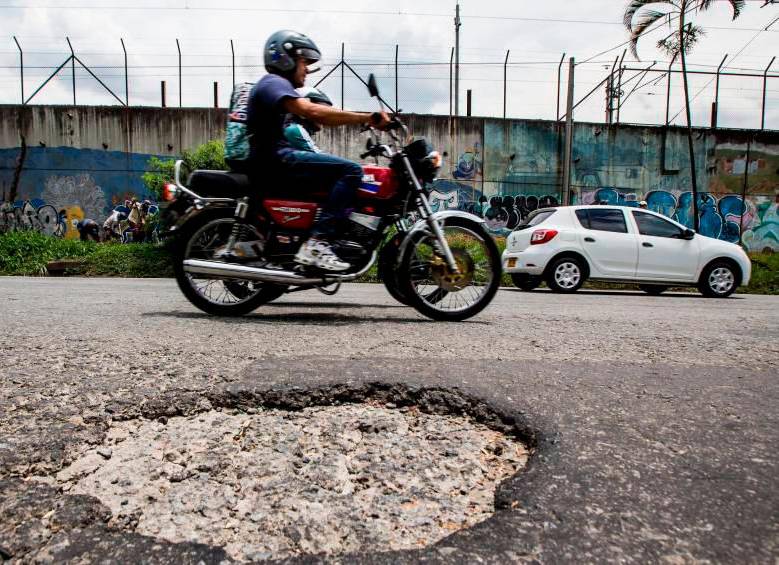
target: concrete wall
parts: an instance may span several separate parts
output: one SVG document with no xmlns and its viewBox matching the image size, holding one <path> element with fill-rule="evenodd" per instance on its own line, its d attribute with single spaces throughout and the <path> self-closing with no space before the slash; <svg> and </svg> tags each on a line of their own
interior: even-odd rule
<svg viewBox="0 0 779 565">
<path fill-rule="evenodd" d="M 66 222 L 85 216 L 103 219 L 112 207 L 128 197 L 147 197 L 140 177 L 151 154 L 171 158 L 206 141 L 223 137 L 225 110 L 208 109 L 182 109 L 45 106 L 0 106 L 0 190 L 6 199 L 23 134 L 29 148 L 19 187 L 17 207 L 30 200 L 32 207 L 49 204 L 66 213 Z M 431 195 L 435 208 L 461 208 L 484 216 L 495 233 L 505 233 L 536 207 L 560 202 L 563 124 L 549 121 L 463 118 L 451 124 L 446 116 L 409 116 L 407 121 L 413 133 L 427 138 L 446 155 L 446 165 Z M 692 226 L 692 205 L 686 141 L 684 129 L 580 123 L 575 125 L 572 176 L 575 202 L 605 201 L 633 206 L 645 198 L 651 208 Z M 696 129 L 701 233 L 732 241 L 742 240 L 751 250 L 779 249 L 779 132 Z M 331 128 L 320 133 L 318 141 L 326 151 L 356 159 L 366 140 L 356 128 Z"/>
</svg>

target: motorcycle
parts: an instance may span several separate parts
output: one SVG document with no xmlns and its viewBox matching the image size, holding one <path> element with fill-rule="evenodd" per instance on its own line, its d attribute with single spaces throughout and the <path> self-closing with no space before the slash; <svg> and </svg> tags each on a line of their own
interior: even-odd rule
<svg viewBox="0 0 779 565">
<path fill-rule="evenodd" d="M 189 177 L 189 187 L 181 183 L 182 160 L 175 163 L 175 184 L 165 186 L 166 210 L 176 218 L 170 232 L 179 234 L 174 261 L 175 278 L 182 292 L 197 308 L 214 315 L 241 316 L 287 293 L 315 288 L 328 296 L 336 293 L 343 282 L 355 281 L 377 264 L 377 274 L 392 297 L 434 320 L 460 321 L 472 317 L 486 307 L 494 297 L 501 279 L 500 254 L 481 217 L 457 210 L 431 211 L 428 193 L 441 164 L 441 157 L 425 139 L 411 139 L 406 125 L 395 112 L 386 133 L 391 140 L 383 144 L 381 132 L 367 126 L 368 140 L 360 159 L 375 158 L 376 165 L 364 165 L 363 183 L 358 191 L 356 208 L 350 215 L 338 240 L 330 243 L 338 256 L 352 265 L 347 271 L 334 273 L 294 263 L 294 255 L 307 238 L 326 194 L 315 194 L 304 199 L 277 195 L 271 190 L 256 190 L 245 175 L 219 171 L 195 170 Z M 373 74 L 367 84 L 371 96 L 381 100 Z M 388 166 L 378 166 L 379 158 L 387 159 Z"/>
</svg>

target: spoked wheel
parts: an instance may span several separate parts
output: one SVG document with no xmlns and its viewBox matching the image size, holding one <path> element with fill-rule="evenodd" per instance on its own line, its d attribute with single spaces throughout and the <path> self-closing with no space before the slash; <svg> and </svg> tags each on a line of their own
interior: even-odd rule
<svg viewBox="0 0 779 565">
<path fill-rule="evenodd" d="M 421 232 L 414 234 L 403 254 L 398 273 L 398 283 L 409 304 L 428 317 L 438 320 L 459 321 L 475 315 L 488 305 L 496 293 L 500 282 L 501 268 L 499 252 L 492 238 L 482 224 L 466 218 L 451 217 L 444 220 L 443 232 L 457 264 L 459 272 L 454 272 L 449 268 L 436 239 L 432 234 Z"/>
<path fill-rule="evenodd" d="M 187 298 L 196 306 L 207 313 L 222 316 L 240 316 L 252 311 L 258 307 L 279 297 L 285 293 L 286 286 L 268 283 L 235 279 L 225 279 L 189 273 L 183 270 L 183 260 L 190 259 L 215 260 L 214 254 L 227 244 L 235 220 L 231 217 L 208 220 L 196 229 L 183 245 L 180 256 L 175 263 L 175 272 L 178 285 Z M 251 226 L 243 226 L 239 241 L 250 241 L 260 239 L 260 235 Z"/>
</svg>

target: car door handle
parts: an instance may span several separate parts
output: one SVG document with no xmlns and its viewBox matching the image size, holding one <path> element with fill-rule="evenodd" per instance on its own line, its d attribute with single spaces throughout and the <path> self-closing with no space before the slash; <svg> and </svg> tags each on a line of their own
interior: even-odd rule
<svg viewBox="0 0 779 565">
<path fill-rule="evenodd" d="M 585 237 L 584 240 L 586 242 L 595 242 L 595 239 L 591 237 Z"/>
<path fill-rule="evenodd" d="M 654 247 L 652 243 L 647 242 L 643 242 L 642 245 L 649 248 Z"/>
</svg>

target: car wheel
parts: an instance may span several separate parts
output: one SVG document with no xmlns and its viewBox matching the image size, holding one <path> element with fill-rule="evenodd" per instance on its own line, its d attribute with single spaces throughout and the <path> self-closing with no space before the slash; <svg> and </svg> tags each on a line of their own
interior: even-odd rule
<svg viewBox="0 0 779 565">
<path fill-rule="evenodd" d="M 668 286 L 659 285 L 639 284 L 639 289 L 650 295 L 654 296 L 659 295 L 668 290 Z"/>
<path fill-rule="evenodd" d="M 514 285 L 524 291 L 528 292 L 533 290 L 539 286 L 542 281 L 542 277 L 519 273 L 515 273 L 510 275 Z"/>
<path fill-rule="evenodd" d="M 547 270 L 546 281 L 547 285 L 553 292 L 564 293 L 572 293 L 577 291 L 584 283 L 586 279 L 585 270 L 582 260 L 574 257 L 562 257 L 554 262 Z"/>
<path fill-rule="evenodd" d="M 723 261 L 715 261 L 704 269 L 699 280 L 698 287 L 699 291 L 706 297 L 719 298 L 724 298 L 730 296 L 737 288 L 739 281 L 739 277 L 735 268 L 730 263 Z"/>
</svg>

